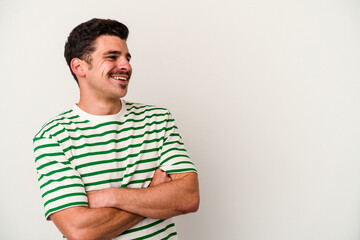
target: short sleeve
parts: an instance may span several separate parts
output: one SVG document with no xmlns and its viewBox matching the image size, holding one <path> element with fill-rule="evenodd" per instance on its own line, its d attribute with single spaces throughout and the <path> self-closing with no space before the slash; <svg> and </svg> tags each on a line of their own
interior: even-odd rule
<svg viewBox="0 0 360 240">
<path fill-rule="evenodd" d="M 171 114 L 169 112 L 167 123 L 163 145 L 160 151 L 160 158 L 159 163 L 161 169 L 169 174 L 173 173 L 192 172 L 197 172 L 197 171 L 187 152 L 179 132 L 174 120 Z"/>
<path fill-rule="evenodd" d="M 35 164 L 39 183 L 45 210 L 45 216 L 48 220 L 51 214 L 64 209 L 75 206 L 88 206 L 87 196 L 85 190 L 84 185 L 80 176 L 71 163 L 66 157 L 58 142 L 50 136 L 51 137 L 34 138 L 34 142 Z"/>
</svg>

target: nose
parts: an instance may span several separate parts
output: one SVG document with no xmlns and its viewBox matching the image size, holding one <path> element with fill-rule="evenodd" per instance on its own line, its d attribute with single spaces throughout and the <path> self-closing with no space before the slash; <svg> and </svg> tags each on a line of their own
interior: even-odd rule
<svg viewBox="0 0 360 240">
<path fill-rule="evenodd" d="M 132 69 L 130 64 L 127 58 L 126 57 L 123 57 L 119 58 L 118 64 L 118 68 L 125 71 L 131 71 Z"/>
</svg>

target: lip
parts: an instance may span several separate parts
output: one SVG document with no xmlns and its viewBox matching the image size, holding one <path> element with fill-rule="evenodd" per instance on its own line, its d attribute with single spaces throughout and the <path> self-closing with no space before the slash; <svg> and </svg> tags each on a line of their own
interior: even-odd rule
<svg viewBox="0 0 360 240">
<path fill-rule="evenodd" d="M 115 75 L 111 75 L 110 78 L 114 83 L 124 86 L 124 87 L 128 85 L 129 81 L 129 76 L 126 74 L 113 74 Z M 119 77 L 124 78 L 122 79 L 118 79 Z M 116 77 L 118 78 L 115 78 Z"/>
<path fill-rule="evenodd" d="M 129 74 L 125 73 L 113 73 L 115 74 L 110 74 L 110 77 L 116 80 L 122 80 L 124 81 L 127 80 L 125 81 L 129 80 L 130 77 Z M 120 79 L 121 78 L 123 79 Z"/>
<path fill-rule="evenodd" d="M 111 80 L 112 81 L 117 84 L 124 85 L 122 86 L 128 85 L 130 78 L 130 72 L 126 71 L 112 71 L 114 72 L 110 72 L 108 75 Z"/>
</svg>

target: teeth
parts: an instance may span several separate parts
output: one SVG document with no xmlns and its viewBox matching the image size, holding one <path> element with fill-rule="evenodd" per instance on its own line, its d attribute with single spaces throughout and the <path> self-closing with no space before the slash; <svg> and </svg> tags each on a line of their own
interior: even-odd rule
<svg viewBox="0 0 360 240">
<path fill-rule="evenodd" d="M 116 76 L 113 76 L 114 79 L 121 80 L 125 80 L 126 82 L 127 78 L 126 77 L 122 77 L 118 76 L 120 77 Z"/>
</svg>

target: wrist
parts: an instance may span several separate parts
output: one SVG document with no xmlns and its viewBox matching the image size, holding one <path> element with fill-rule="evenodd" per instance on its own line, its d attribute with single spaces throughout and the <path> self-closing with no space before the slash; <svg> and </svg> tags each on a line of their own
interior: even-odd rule
<svg viewBox="0 0 360 240">
<path fill-rule="evenodd" d="M 107 201 L 107 205 L 110 207 L 119 208 L 120 198 L 118 198 L 122 195 L 118 192 L 122 189 L 120 188 L 108 188 L 109 192 Z"/>
<path fill-rule="evenodd" d="M 109 207 L 115 207 L 116 200 L 114 199 L 116 199 L 115 194 L 116 188 L 111 188 L 107 189 L 108 193 L 107 192 L 106 205 Z"/>
</svg>

